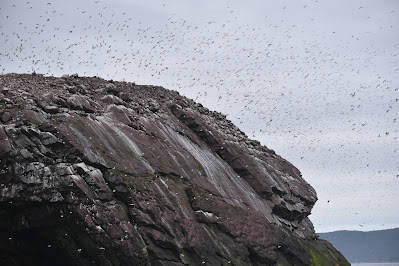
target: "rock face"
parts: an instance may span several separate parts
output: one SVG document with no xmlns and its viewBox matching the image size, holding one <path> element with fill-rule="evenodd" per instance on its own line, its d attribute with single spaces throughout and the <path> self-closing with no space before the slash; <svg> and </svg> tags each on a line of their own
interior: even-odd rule
<svg viewBox="0 0 399 266">
<path fill-rule="evenodd" d="M 210 111 L 173 91 L 153 86 L 139 86 L 131 83 L 107 81 L 99 78 L 81 78 L 76 75 L 57 78 L 38 75 L 8 74 L 0 77 L 0 264 L 5 265 L 149 265 L 312 265 L 348 265 L 344 257 L 327 242 L 316 237 L 312 224 L 307 217 L 317 199 L 315 190 L 302 178 L 298 169 L 258 142 L 251 140 L 220 113 Z"/>
</svg>

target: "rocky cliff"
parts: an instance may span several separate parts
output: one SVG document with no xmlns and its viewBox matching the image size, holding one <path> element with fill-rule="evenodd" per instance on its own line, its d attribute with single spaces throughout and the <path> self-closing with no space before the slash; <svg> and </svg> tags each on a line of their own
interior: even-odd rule
<svg viewBox="0 0 399 266">
<path fill-rule="evenodd" d="M 311 222 L 307 217 L 317 199 L 315 191 L 302 177 L 298 169 L 269 149 L 250 139 L 221 114 L 213 112 L 173 91 L 153 86 L 140 86 L 133 83 L 108 81 L 95 77 L 79 77 L 75 75 L 58 78 L 39 75 L 9 74 L 0 77 L 0 264 L 5 265 L 150 265 L 323 265 L 348 264 L 344 257 L 326 241 L 317 239 Z"/>
</svg>

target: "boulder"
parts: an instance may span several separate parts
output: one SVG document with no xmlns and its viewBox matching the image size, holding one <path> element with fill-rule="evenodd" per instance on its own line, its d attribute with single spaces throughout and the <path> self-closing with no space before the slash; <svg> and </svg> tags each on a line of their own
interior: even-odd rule
<svg viewBox="0 0 399 266">
<path fill-rule="evenodd" d="M 11 91 L 26 91 L 19 107 L 9 106 L 3 110 L 0 126 L 0 265 L 92 265 L 248 265 L 349 265 L 345 258 L 329 243 L 318 238 L 308 217 L 317 199 L 316 191 L 305 181 L 298 169 L 273 151 L 248 137 L 221 114 L 213 112 L 173 91 L 159 87 L 138 85 L 125 82 L 108 81 L 95 77 L 45 77 L 41 75 L 9 74 L 1 75 L 0 88 L 7 88 Z M 79 90 L 70 91 L 70 87 L 83 89 L 87 92 L 84 96 Z M 7 118 L 6 112 L 13 114 L 13 119 Z M 47 95 L 38 101 L 36 95 Z"/>
</svg>

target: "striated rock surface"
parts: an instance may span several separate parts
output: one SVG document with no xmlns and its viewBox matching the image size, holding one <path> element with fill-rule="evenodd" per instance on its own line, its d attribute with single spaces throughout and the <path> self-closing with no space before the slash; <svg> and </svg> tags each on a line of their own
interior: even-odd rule
<svg viewBox="0 0 399 266">
<path fill-rule="evenodd" d="M 344 257 L 327 242 L 317 238 L 308 216 L 317 199 L 316 192 L 302 177 L 298 169 L 269 149 L 250 139 L 221 114 L 213 112 L 173 91 L 153 86 L 140 86 L 132 83 L 108 81 L 94 77 L 67 76 L 60 78 L 21 74 L 0 75 L 0 265 L 230 265 L 348 265 Z"/>
</svg>

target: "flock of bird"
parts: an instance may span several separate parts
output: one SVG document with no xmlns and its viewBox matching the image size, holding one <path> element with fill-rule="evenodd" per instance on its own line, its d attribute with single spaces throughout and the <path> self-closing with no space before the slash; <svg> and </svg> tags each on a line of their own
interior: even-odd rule
<svg viewBox="0 0 399 266">
<path fill-rule="evenodd" d="M 399 187 L 398 150 L 399 78 L 399 40 L 398 27 L 397 12 L 389 7 L 374 10 L 365 3 L 352 8 L 353 3 L 340 9 L 352 9 L 353 25 L 333 20 L 328 25 L 321 17 L 327 15 L 315 13 L 321 10 L 319 1 L 310 1 L 305 5 L 285 1 L 271 9 L 257 10 L 255 5 L 241 9 L 238 1 L 232 1 L 231 5 L 215 4 L 215 7 L 188 7 L 182 2 L 181 7 L 160 1 L 146 4 L 136 1 L 130 3 L 105 1 L 31 1 L 11 0 L 0 3 L 0 73 L 39 73 L 58 76 L 67 73 L 77 73 L 82 76 L 98 76 L 108 79 L 131 81 L 140 84 L 153 84 L 176 90 L 211 109 L 221 111 L 250 137 L 257 139 L 289 160 L 303 172 L 304 178 L 316 188 L 321 202 L 316 206 L 313 219 L 317 228 L 324 230 L 323 224 L 336 220 L 331 215 L 342 217 L 363 211 L 362 219 L 368 219 L 365 204 L 374 211 L 383 207 L 372 204 L 392 201 L 396 192 L 385 188 Z M 381 221 L 363 220 L 363 226 L 383 226 Z M 398 207 L 390 203 L 389 207 L 399 213 Z M 391 219 L 399 217 L 390 213 Z"/>
</svg>

